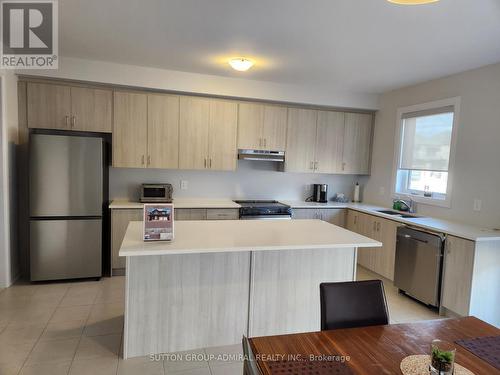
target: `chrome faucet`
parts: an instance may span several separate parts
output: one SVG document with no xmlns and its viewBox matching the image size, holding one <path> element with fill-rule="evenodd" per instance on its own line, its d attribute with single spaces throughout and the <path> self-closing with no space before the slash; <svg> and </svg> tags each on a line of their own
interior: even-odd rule
<svg viewBox="0 0 500 375">
<path fill-rule="evenodd" d="M 416 211 L 416 203 L 410 197 L 408 200 L 398 199 L 393 200 L 393 206 L 395 203 L 399 203 L 402 204 L 408 208 L 408 212 L 411 213 L 415 213 Z"/>
</svg>

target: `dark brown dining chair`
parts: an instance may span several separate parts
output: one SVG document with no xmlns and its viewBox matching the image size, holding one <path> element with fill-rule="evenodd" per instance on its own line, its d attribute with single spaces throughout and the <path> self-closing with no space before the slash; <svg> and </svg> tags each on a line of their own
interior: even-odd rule
<svg viewBox="0 0 500 375">
<path fill-rule="evenodd" d="M 331 283 L 320 283 L 320 290 L 321 320 L 321 330 L 329 330 L 343 328 L 348 328 L 388 324 L 389 320 L 387 305 L 383 284 L 381 280 L 368 280 L 366 281 L 343 282 Z"/>
</svg>

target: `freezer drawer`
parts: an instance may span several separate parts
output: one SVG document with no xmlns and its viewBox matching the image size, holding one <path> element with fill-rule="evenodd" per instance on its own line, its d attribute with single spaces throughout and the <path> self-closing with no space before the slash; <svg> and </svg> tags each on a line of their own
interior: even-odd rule
<svg viewBox="0 0 500 375">
<path fill-rule="evenodd" d="M 103 144 L 101 138 L 37 134 L 32 134 L 30 138 L 30 217 L 84 216 L 102 216 L 103 188 Z"/>
<path fill-rule="evenodd" d="M 394 280 L 394 285 L 407 294 L 429 305 L 439 307 L 441 273 L 443 249 L 443 238 L 436 234 L 421 231 L 405 227 L 399 227 L 397 233 L 397 239 Z"/>
<path fill-rule="evenodd" d="M 76 278 L 101 277 L 102 241 L 101 243 L 102 219 L 88 219 L 86 220 L 30 220 L 30 265 L 32 281 Z"/>
</svg>

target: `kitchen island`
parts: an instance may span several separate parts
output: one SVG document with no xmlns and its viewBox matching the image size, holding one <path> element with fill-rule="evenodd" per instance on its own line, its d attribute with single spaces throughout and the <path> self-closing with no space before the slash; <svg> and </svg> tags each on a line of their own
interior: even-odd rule
<svg viewBox="0 0 500 375">
<path fill-rule="evenodd" d="M 319 220 L 216 220 L 212 221 L 184 221 L 175 223 L 175 239 L 171 242 L 142 242 L 143 222 L 130 222 L 118 255 L 126 257 L 126 295 L 124 341 L 124 358 L 239 343 L 243 335 L 260 336 L 320 330 L 319 283 L 355 280 L 357 247 L 380 247 L 382 243 Z"/>
</svg>

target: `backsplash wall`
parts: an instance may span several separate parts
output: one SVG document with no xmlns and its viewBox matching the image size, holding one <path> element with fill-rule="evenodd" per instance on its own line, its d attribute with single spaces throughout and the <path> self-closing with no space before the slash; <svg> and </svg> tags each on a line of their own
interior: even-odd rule
<svg viewBox="0 0 500 375">
<path fill-rule="evenodd" d="M 311 194 L 310 185 L 316 183 L 325 183 L 329 185 L 329 199 L 337 192 L 344 193 L 351 199 L 356 180 L 363 187 L 368 177 L 363 176 L 337 175 L 297 173 L 285 173 L 277 170 L 278 164 L 270 162 L 239 161 L 237 170 L 233 172 L 145 169 L 110 168 L 109 174 L 110 178 L 110 199 L 127 199 L 135 201 L 139 200 L 139 185 L 143 183 L 172 183 L 174 190 L 174 197 L 193 198 L 223 198 L 303 200 Z M 184 190 L 179 189 L 181 180 L 188 181 L 188 189 Z"/>
</svg>

